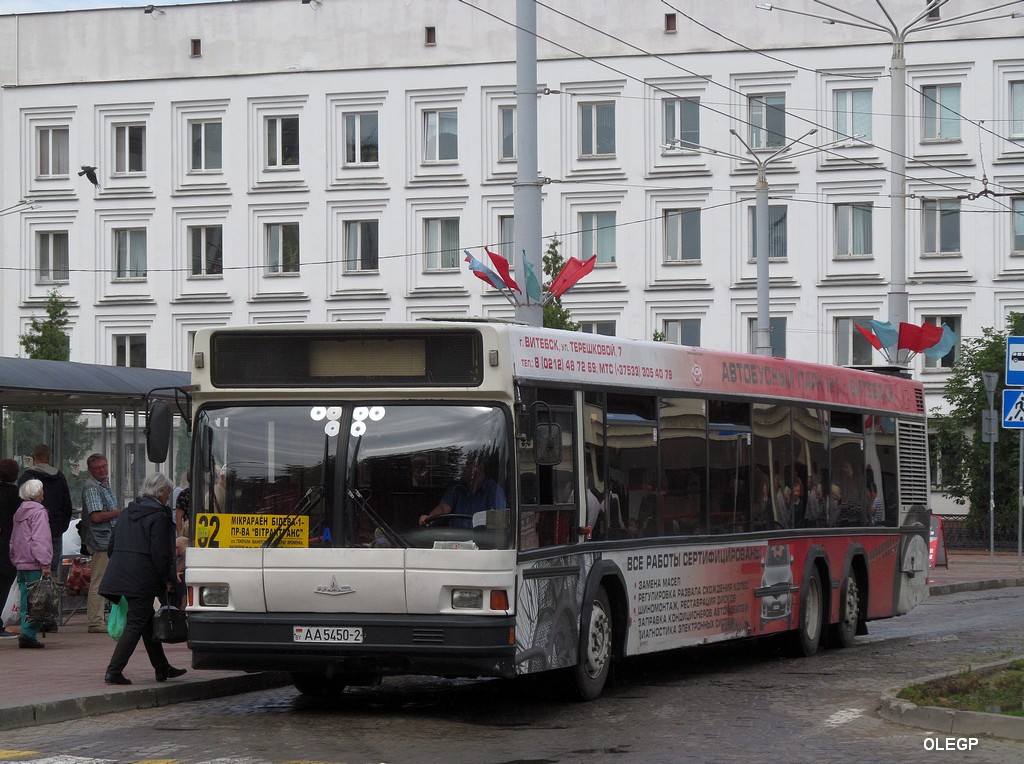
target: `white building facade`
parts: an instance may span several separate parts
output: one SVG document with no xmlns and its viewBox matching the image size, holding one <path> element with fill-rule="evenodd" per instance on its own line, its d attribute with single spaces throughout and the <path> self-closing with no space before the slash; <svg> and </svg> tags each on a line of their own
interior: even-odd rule
<svg viewBox="0 0 1024 764">
<path fill-rule="evenodd" d="M 250 0 L 240 2 L 0 16 L 0 209 L 32 202 L 0 218 L 0 354 L 20 355 L 19 338 L 54 289 L 71 302 L 71 360 L 187 370 L 194 330 L 235 323 L 406 320 L 434 316 L 513 317 L 513 306 L 467 271 L 463 250 L 486 261 L 484 246 L 514 258 L 517 279 L 523 268 L 512 252 L 513 183 L 516 171 L 515 0 Z M 824 363 L 881 363 L 855 325 L 888 318 L 891 208 L 890 42 L 883 34 L 755 8 L 753 0 L 700 4 L 688 15 L 656 0 L 557 2 L 538 5 L 538 123 L 543 235 L 558 238 L 562 256 L 597 257 L 597 268 L 562 300 L 585 330 L 750 351 L 757 312 L 754 216 L 755 167 L 738 137 L 766 155 L 815 128 L 795 149 L 827 144 L 829 149 L 772 161 L 769 171 L 770 311 L 774 354 Z M 921 33 L 906 44 L 906 265 L 910 322 L 947 323 L 959 336 L 977 336 L 1024 305 L 1024 22 L 1004 19 Z M 911 372 L 926 383 L 929 408 L 937 406 L 956 348 L 944 359 L 915 358 Z M 887 2 L 900 24 L 921 13 L 921 0 Z M 884 22 L 878 4 L 861 0 L 844 6 Z M 941 11 L 948 17 L 993 4 L 955 1 Z M 96 166 L 97 186 L 78 173 L 82 166 Z M 819 12 L 809 0 L 796 0 L 794 8 Z"/>
</svg>

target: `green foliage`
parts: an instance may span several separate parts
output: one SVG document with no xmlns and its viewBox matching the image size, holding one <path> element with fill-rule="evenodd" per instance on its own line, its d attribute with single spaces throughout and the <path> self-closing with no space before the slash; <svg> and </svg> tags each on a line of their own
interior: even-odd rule
<svg viewBox="0 0 1024 764">
<path fill-rule="evenodd" d="M 34 316 L 31 320 L 29 331 L 19 336 L 20 343 L 29 358 L 34 359 L 66 361 L 70 360 L 70 338 L 66 329 L 70 322 L 68 316 L 68 302 L 61 297 L 55 288 L 49 295 L 46 304 L 47 319 L 41 320 Z"/>
<path fill-rule="evenodd" d="M 580 331 L 580 323 L 572 321 L 571 312 L 562 306 L 560 299 L 555 299 L 543 307 L 543 327 L 548 328 L 566 329 L 572 331 Z M 559 252 L 560 241 L 556 238 L 552 238 L 548 247 L 543 256 L 543 270 L 550 283 L 561 269 L 564 263 L 564 259 Z"/>
<path fill-rule="evenodd" d="M 663 332 L 655 330 L 652 336 L 652 341 L 659 342 L 667 342 L 667 335 Z"/>
<path fill-rule="evenodd" d="M 988 371 L 997 372 L 999 379 L 994 398 L 995 415 L 1000 419 L 1002 391 L 1005 387 L 1006 337 L 1024 335 L 1024 313 L 1010 313 L 1005 332 L 987 327 L 980 338 L 962 338 L 959 357 L 946 384 L 945 395 L 950 410 L 944 416 L 933 412 L 933 433 L 930 446 L 942 474 L 943 491 L 958 504 L 968 506 L 970 521 L 987 525 L 990 496 L 990 444 L 982 442 L 982 412 L 988 408 L 988 399 L 981 373 Z M 1019 435 L 1000 428 L 999 440 L 995 445 L 995 468 L 994 491 L 996 521 L 1016 524 L 1019 441 Z"/>
</svg>

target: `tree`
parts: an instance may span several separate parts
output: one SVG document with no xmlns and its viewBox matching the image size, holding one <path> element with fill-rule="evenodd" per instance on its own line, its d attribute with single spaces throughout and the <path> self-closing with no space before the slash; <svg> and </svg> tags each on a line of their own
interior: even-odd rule
<svg viewBox="0 0 1024 764">
<path fill-rule="evenodd" d="M 34 359 L 65 361 L 70 360 L 70 337 L 66 330 L 69 323 L 68 302 L 61 297 L 56 289 L 50 292 L 45 307 L 48 319 L 41 320 L 34 316 L 31 319 L 29 331 L 19 336 L 20 343 L 29 358 Z"/>
<path fill-rule="evenodd" d="M 572 321 L 570 311 L 562 306 L 560 298 L 556 298 L 543 307 L 543 327 L 549 328 L 565 329 L 571 331 L 580 331 L 580 323 Z M 564 259 L 559 252 L 560 241 L 553 236 L 543 257 L 543 270 L 550 283 L 560 271 L 564 264 Z"/>
<path fill-rule="evenodd" d="M 949 405 L 949 412 L 944 415 L 932 411 L 934 429 L 930 445 L 935 458 L 932 463 L 941 470 L 942 490 L 959 505 L 967 505 L 969 509 L 969 523 L 987 527 L 990 489 L 990 444 L 982 442 L 981 413 L 989 407 L 982 375 L 986 371 L 997 372 L 999 377 L 994 402 L 998 414 L 1005 385 L 1006 351 L 1006 337 L 1024 335 L 1024 313 L 1009 313 L 1005 333 L 990 327 L 983 328 L 982 338 L 962 338 L 959 357 L 946 384 L 945 397 Z M 995 467 L 994 490 L 996 523 L 1016 526 L 1019 443 L 1017 435 L 1001 429 L 995 448 Z"/>
</svg>

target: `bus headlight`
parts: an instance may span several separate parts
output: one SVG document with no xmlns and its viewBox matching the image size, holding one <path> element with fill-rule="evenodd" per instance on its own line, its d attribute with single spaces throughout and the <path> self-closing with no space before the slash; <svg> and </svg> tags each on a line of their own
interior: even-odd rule
<svg viewBox="0 0 1024 764">
<path fill-rule="evenodd" d="M 481 610 L 483 605 L 483 591 L 478 589 L 453 589 L 451 600 L 453 609 L 474 609 Z"/>
<path fill-rule="evenodd" d="M 205 585 L 199 587 L 199 603 L 201 606 L 214 607 L 227 607 L 229 603 L 229 586 L 225 584 L 219 584 L 215 585 Z"/>
</svg>

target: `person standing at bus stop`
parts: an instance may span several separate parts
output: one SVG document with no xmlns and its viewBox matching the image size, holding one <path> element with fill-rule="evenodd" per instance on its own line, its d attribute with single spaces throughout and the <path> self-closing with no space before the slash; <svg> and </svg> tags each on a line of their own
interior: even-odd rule
<svg viewBox="0 0 1024 764">
<path fill-rule="evenodd" d="M 10 547 L 10 557 L 17 570 L 17 578 L 20 590 L 21 631 L 18 640 L 19 648 L 42 648 L 46 646 L 35 638 L 39 629 L 47 627 L 28 618 L 28 602 L 29 586 L 43 578 L 50 578 L 53 555 L 52 543 L 46 508 L 44 503 L 45 495 L 43 484 L 39 479 L 31 479 L 21 484 L 18 496 L 23 500 L 15 515 Z"/>
<path fill-rule="evenodd" d="M 34 464 L 23 472 L 18 481 L 19 487 L 31 479 L 40 480 L 44 488 L 44 495 L 43 503 L 46 508 L 51 535 L 51 541 L 53 556 L 49 567 L 59 579 L 62 560 L 63 534 L 69 527 L 73 512 L 70 489 L 63 473 L 52 465 L 52 449 L 43 442 L 34 447 L 32 456 Z M 55 625 L 47 629 L 51 631 L 56 630 Z"/>
<path fill-rule="evenodd" d="M 89 518 L 89 532 L 88 545 L 92 553 L 92 563 L 91 580 L 87 603 L 87 619 L 88 631 L 92 633 L 106 633 L 104 619 L 105 599 L 100 595 L 99 589 L 109 561 L 107 549 L 116 520 L 120 514 L 115 497 L 109 486 L 109 467 L 107 458 L 103 454 L 93 453 L 87 459 L 87 466 L 90 476 L 83 489 L 82 497 L 83 511 Z"/>
</svg>

